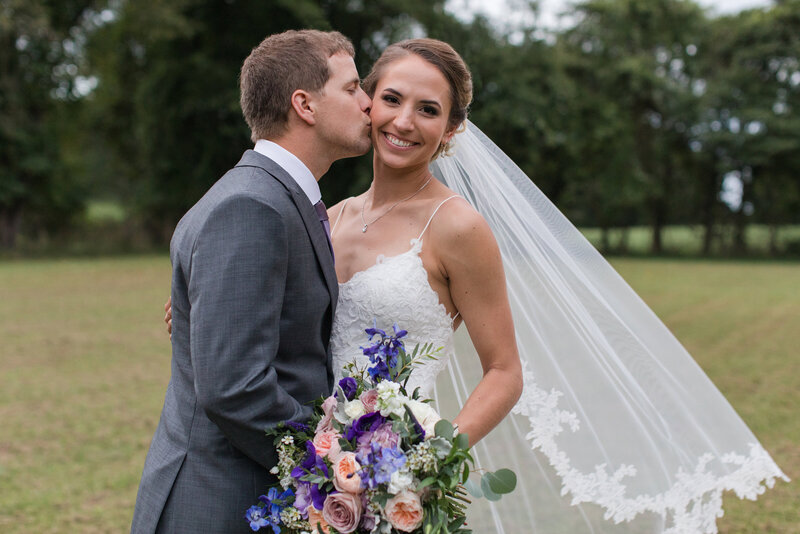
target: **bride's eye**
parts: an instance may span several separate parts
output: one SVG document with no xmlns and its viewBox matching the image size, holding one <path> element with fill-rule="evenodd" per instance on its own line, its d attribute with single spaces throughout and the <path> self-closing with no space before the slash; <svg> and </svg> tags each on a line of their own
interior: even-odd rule
<svg viewBox="0 0 800 534">
<path fill-rule="evenodd" d="M 436 107 L 432 106 L 423 106 L 421 109 L 422 112 L 429 115 L 434 116 L 438 115 L 438 110 Z"/>
<path fill-rule="evenodd" d="M 395 96 L 390 94 L 385 94 L 382 98 L 385 102 L 395 104 L 399 103 L 399 99 Z"/>
</svg>

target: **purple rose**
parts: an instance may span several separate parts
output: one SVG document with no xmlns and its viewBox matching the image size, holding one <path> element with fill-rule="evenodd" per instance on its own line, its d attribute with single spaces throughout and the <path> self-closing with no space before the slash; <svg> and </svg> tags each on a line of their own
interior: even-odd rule
<svg viewBox="0 0 800 534">
<path fill-rule="evenodd" d="M 372 432 L 385 422 L 386 418 L 381 415 L 380 412 L 371 412 L 362 416 L 352 423 L 345 431 L 345 438 L 349 441 L 359 437 L 366 432 Z"/>
<path fill-rule="evenodd" d="M 349 400 L 353 400 L 357 391 L 357 384 L 356 380 L 352 377 L 345 377 L 340 380 L 338 384 L 344 393 L 345 397 Z M 338 391 L 333 395 L 338 398 Z"/>
</svg>

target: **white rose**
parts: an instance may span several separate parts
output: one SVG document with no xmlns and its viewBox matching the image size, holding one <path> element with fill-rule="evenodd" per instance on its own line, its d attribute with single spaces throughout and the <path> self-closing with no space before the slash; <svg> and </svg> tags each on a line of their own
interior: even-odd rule
<svg viewBox="0 0 800 534">
<path fill-rule="evenodd" d="M 393 495 L 401 492 L 411 487 L 414 481 L 413 476 L 410 471 L 403 469 L 394 472 L 391 476 L 387 491 Z"/>
<path fill-rule="evenodd" d="M 421 402 L 416 400 L 410 399 L 406 403 L 425 432 L 425 439 L 429 439 L 435 435 L 434 428 L 436 424 L 441 418 L 437 412 L 427 403 Z"/>
<path fill-rule="evenodd" d="M 355 400 L 347 402 L 344 409 L 346 415 L 352 420 L 360 417 L 365 414 L 364 406 L 360 399 L 355 399 Z"/>
<path fill-rule="evenodd" d="M 402 417 L 404 413 L 404 409 L 403 405 L 408 399 L 399 392 L 400 385 L 395 382 L 385 380 L 379 383 L 376 388 L 378 392 L 378 397 L 376 403 L 376 407 L 380 412 L 382 416 L 386 417 L 392 414 Z"/>
</svg>

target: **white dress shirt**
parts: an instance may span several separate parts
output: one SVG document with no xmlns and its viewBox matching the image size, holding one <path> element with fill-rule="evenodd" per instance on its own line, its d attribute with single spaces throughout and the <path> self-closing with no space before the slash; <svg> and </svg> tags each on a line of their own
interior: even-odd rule
<svg viewBox="0 0 800 534">
<path fill-rule="evenodd" d="M 296 182 L 305 193 L 312 205 L 314 205 L 321 200 L 321 192 L 317 181 L 311 172 L 302 161 L 289 151 L 274 142 L 263 139 L 258 139 L 253 150 L 271 159 L 287 172 Z"/>
</svg>

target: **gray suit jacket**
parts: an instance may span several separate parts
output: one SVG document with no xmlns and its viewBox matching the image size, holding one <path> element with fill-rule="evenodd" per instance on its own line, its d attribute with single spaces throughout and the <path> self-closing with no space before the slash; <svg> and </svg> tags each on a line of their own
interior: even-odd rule
<svg viewBox="0 0 800 534">
<path fill-rule="evenodd" d="M 172 369 L 161 418 L 146 459 L 133 518 L 131 533 L 170 532 L 215 533 L 250 532 L 243 513 L 274 479 L 267 471 L 278 462 L 270 439 L 265 436 L 265 429 L 285 420 L 307 418 L 312 413 L 308 403 L 333 390 L 329 340 L 338 287 L 325 232 L 309 199 L 282 168 L 261 154 L 248 149 L 237 166 L 224 175 L 180 221 L 171 241 L 173 329 L 172 344 Z"/>
</svg>

